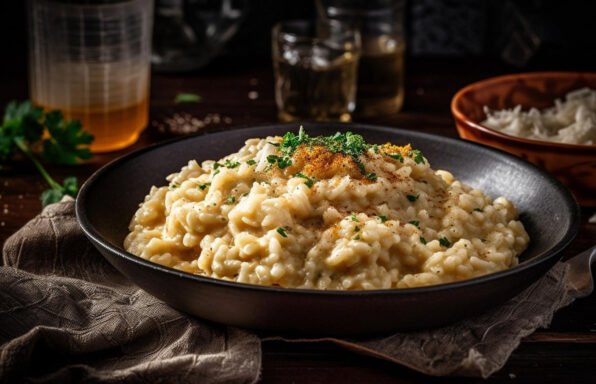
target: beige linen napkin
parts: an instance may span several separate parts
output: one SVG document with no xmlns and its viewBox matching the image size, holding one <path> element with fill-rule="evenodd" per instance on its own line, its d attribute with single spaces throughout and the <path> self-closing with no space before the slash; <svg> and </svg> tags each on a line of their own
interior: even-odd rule
<svg viewBox="0 0 596 384">
<path fill-rule="evenodd" d="M 37 382 L 67 382 L 72 381 L 148 383 L 200 382 L 205 383 L 258 381 L 261 364 L 261 340 L 251 333 L 211 323 L 182 314 L 129 283 L 105 261 L 83 236 L 74 218 L 74 201 L 70 199 L 49 207 L 6 241 L 3 254 L 5 266 L 0 268 L 0 382 L 20 382 L 33 379 Z M 591 275 L 575 273 L 588 266 L 560 263 L 542 279 L 503 306 L 485 314 L 445 327 L 421 332 L 397 333 L 387 337 L 364 340 L 327 338 L 317 339 L 293 339 L 269 337 L 262 340 L 284 340 L 292 342 L 331 341 L 347 348 L 401 364 L 430 375 L 488 376 L 503 366 L 522 338 L 540 327 L 548 326 L 556 310 L 591 292 Z"/>
<path fill-rule="evenodd" d="M 0 268 L 0 383 L 18 383 L 27 381 L 64 383 L 71 382 L 129 383 L 252 383 L 257 381 L 260 373 L 260 339 L 251 333 L 190 317 L 170 307 L 128 282 L 105 261 L 82 234 L 74 215 L 74 201 L 70 199 L 50 206 L 6 241 L 3 256 L 5 266 Z"/>
</svg>

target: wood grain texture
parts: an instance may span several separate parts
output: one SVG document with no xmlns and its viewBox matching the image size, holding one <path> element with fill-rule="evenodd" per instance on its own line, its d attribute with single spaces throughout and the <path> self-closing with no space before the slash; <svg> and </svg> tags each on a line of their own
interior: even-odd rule
<svg viewBox="0 0 596 384">
<path fill-rule="evenodd" d="M 244 65 L 219 61 L 199 73 L 180 75 L 156 75 L 152 76 L 151 121 L 159 121 L 176 113 L 187 113 L 201 118 L 214 113 L 230 118 L 232 122 L 209 126 L 205 131 L 225 129 L 231 126 L 245 126 L 277 122 L 273 96 L 273 77 L 269 63 L 251 63 Z M 577 301 L 557 313 L 550 328 L 536 332 L 525 340 L 503 369 L 486 381 L 495 383 L 512 382 L 558 383 L 571 380 L 576 383 L 593 382 L 596 369 L 596 294 Z M 472 59 L 418 59 L 407 62 L 406 97 L 403 111 L 395 115 L 354 121 L 404 128 L 453 137 L 457 136 L 449 107 L 450 99 L 458 89 L 471 82 L 512 71 L 495 62 Z M 343 383 L 347 382 L 412 383 L 443 382 L 449 379 L 430 378 L 390 363 L 358 355 L 330 344 L 291 345 L 280 342 L 265 342 L 262 379 L 266 383 L 282 382 L 295 383 Z M 46 187 L 37 173 L 27 163 L 0 172 L 0 244 L 40 211 L 39 195 Z M 137 144 L 123 151 L 95 156 L 91 161 L 76 167 L 50 167 L 50 172 L 60 178 L 74 173 L 82 182 L 100 166 L 132 150 L 176 136 L 170 133 L 159 132 L 155 126 L 150 125 Z M 1 75 L 0 104 L 4 105 L 13 98 L 25 98 L 27 94 L 26 71 L 22 69 L 8 71 Z M 594 245 L 596 238 L 596 224 L 589 224 L 588 219 L 595 211 L 583 209 L 581 232 L 564 256 L 570 257 Z M 201 94 L 203 101 L 196 104 L 174 104 L 174 96 L 181 91 Z M 464 382 L 476 382 L 480 380 L 460 380 Z"/>
</svg>

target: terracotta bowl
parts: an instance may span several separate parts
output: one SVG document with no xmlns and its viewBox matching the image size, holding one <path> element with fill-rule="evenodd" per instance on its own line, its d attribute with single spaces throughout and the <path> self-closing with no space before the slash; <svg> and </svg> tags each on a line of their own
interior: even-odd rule
<svg viewBox="0 0 596 384">
<path fill-rule="evenodd" d="M 596 73 L 560 72 L 537 72 L 502 76 L 488 79 L 468 85 L 457 93 L 452 100 L 451 108 L 460 137 L 469 140 L 497 148 L 523 158 L 544 168 L 553 174 L 562 182 L 571 189 L 579 203 L 584 206 L 596 207 L 596 145 L 580 145 L 556 143 L 522 138 L 504 134 L 480 124 L 485 118 L 484 105 L 494 110 L 514 107 L 519 104 L 526 110 L 532 107 L 545 108 L 554 106 L 554 100 L 573 90 L 584 87 L 596 88 Z"/>
</svg>

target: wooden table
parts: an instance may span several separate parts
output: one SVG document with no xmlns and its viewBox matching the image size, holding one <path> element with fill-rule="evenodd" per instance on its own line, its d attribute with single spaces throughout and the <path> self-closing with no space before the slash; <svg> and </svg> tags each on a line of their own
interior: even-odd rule
<svg viewBox="0 0 596 384">
<path fill-rule="evenodd" d="M 155 122 L 173 114 L 189 113 L 203 119 L 208 114 L 220 114 L 222 123 L 207 127 L 213 130 L 276 122 L 276 112 L 273 99 L 272 70 L 267 62 L 237 65 L 237 61 L 223 60 L 197 74 L 179 75 L 157 75 L 152 76 L 151 120 Z M 550 329 L 540 330 L 525 339 L 504 368 L 490 378 L 488 382 L 509 382 L 513 380 L 538 383 L 583 382 L 596 382 L 596 295 L 578 301 L 556 313 Z M 456 90 L 468 83 L 487 77 L 513 71 L 497 63 L 475 59 L 418 59 L 409 61 L 407 68 L 406 99 L 404 110 L 396 115 L 356 121 L 398 127 L 453 137 L 457 136 L 449 109 L 450 100 Z M 266 342 L 263 347 L 263 381 L 291 383 L 400 382 L 404 383 L 446 381 L 440 378 L 430 378 L 394 364 L 355 354 L 330 344 L 289 345 L 282 342 Z M 38 197 L 46 187 L 40 176 L 32 168 L 20 167 L 9 173 L 0 173 L 0 244 L 42 209 Z M 123 154 L 151 143 L 172 137 L 171 133 L 160 132 L 152 123 L 136 145 L 126 150 L 115 153 L 98 155 L 86 164 L 75 167 L 50 167 L 50 172 L 59 177 L 76 174 L 81 182 L 103 164 Z M 24 99 L 27 95 L 26 73 L 20 68 L 4 71 L 1 76 L 0 104 L 4 105 L 12 98 Z M 594 213 L 594 209 L 583 209 L 581 232 L 566 253 L 565 257 L 572 256 L 593 245 L 596 239 L 596 225 L 587 223 L 588 217 Z M 180 92 L 198 92 L 203 98 L 202 103 L 175 105 L 174 96 Z M 539 69 L 558 69 L 546 66 Z M 472 382 L 481 380 L 461 380 Z"/>
</svg>

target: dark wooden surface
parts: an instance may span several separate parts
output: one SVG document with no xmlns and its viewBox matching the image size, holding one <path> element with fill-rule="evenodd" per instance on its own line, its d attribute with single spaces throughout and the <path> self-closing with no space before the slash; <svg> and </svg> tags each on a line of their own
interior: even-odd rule
<svg viewBox="0 0 596 384">
<path fill-rule="evenodd" d="M 268 63 L 243 64 L 221 61 L 198 73 L 183 75 L 156 75 L 152 76 L 151 120 L 156 123 L 176 113 L 189 113 L 200 118 L 210 114 L 219 114 L 225 122 L 209 125 L 208 130 L 214 130 L 276 122 L 276 112 L 273 99 L 272 72 Z M 503 369 L 487 380 L 491 382 L 533 382 L 537 383 L 596 382 L 596 295 L 579 300 L 556 314 L 549 329 L 540 330 L 524 340 Z M 263 382 L 306 383 L 365 382 L 384 383 L 393 382 L 408 383 L 448 381 L 441 378 L 430 378 L 391 363 L 359 355 L 325 343 L 300 345 L 266 341 L 263 346 Z M 450 100 L 454 93 L 465 84 L 487 77 L 513 71 L 495 62 L 465 59 L 418 59 L 407 63 L 406 101 L 403 111 L 396 115 L 356 121 L 404 128 L 453 137 L 457 136 L 449 109 Z M 20 166 L 10 171 L 0 172 L 0 245 L 9 236 L 39 212 L 41 208 L 38 196 L 46 187 L 40 176 L 27 166 Z M 50 167 L 51 173 L 59 177 L 75 174 L 82 181 L 103 164 L 127 152 L 175 136 L 170 133 L 160 131 L 151 123 L 138 143 L 124 151 L 96 156 L 86 164 L 74 167 Z M 10 99 L 27 97 L 26 73 L 20 66 L 1 74 L 0 104 L 5 105 Z M 583 209 L 581 232 L 564 257 L 570 257 L 593 245 L 596 239 L 596 225 L 588 223 L 587 218 L 594 213 L 594 209 Z M 198 92 L 203 98 L 202 103 L 176 105 L 173 100 L 178 92 Z M 481 380 L 460 379 L 464 382 L 473 382 Z M 546 66 L 539 69 L 558 69 Z"/>
</svg>

